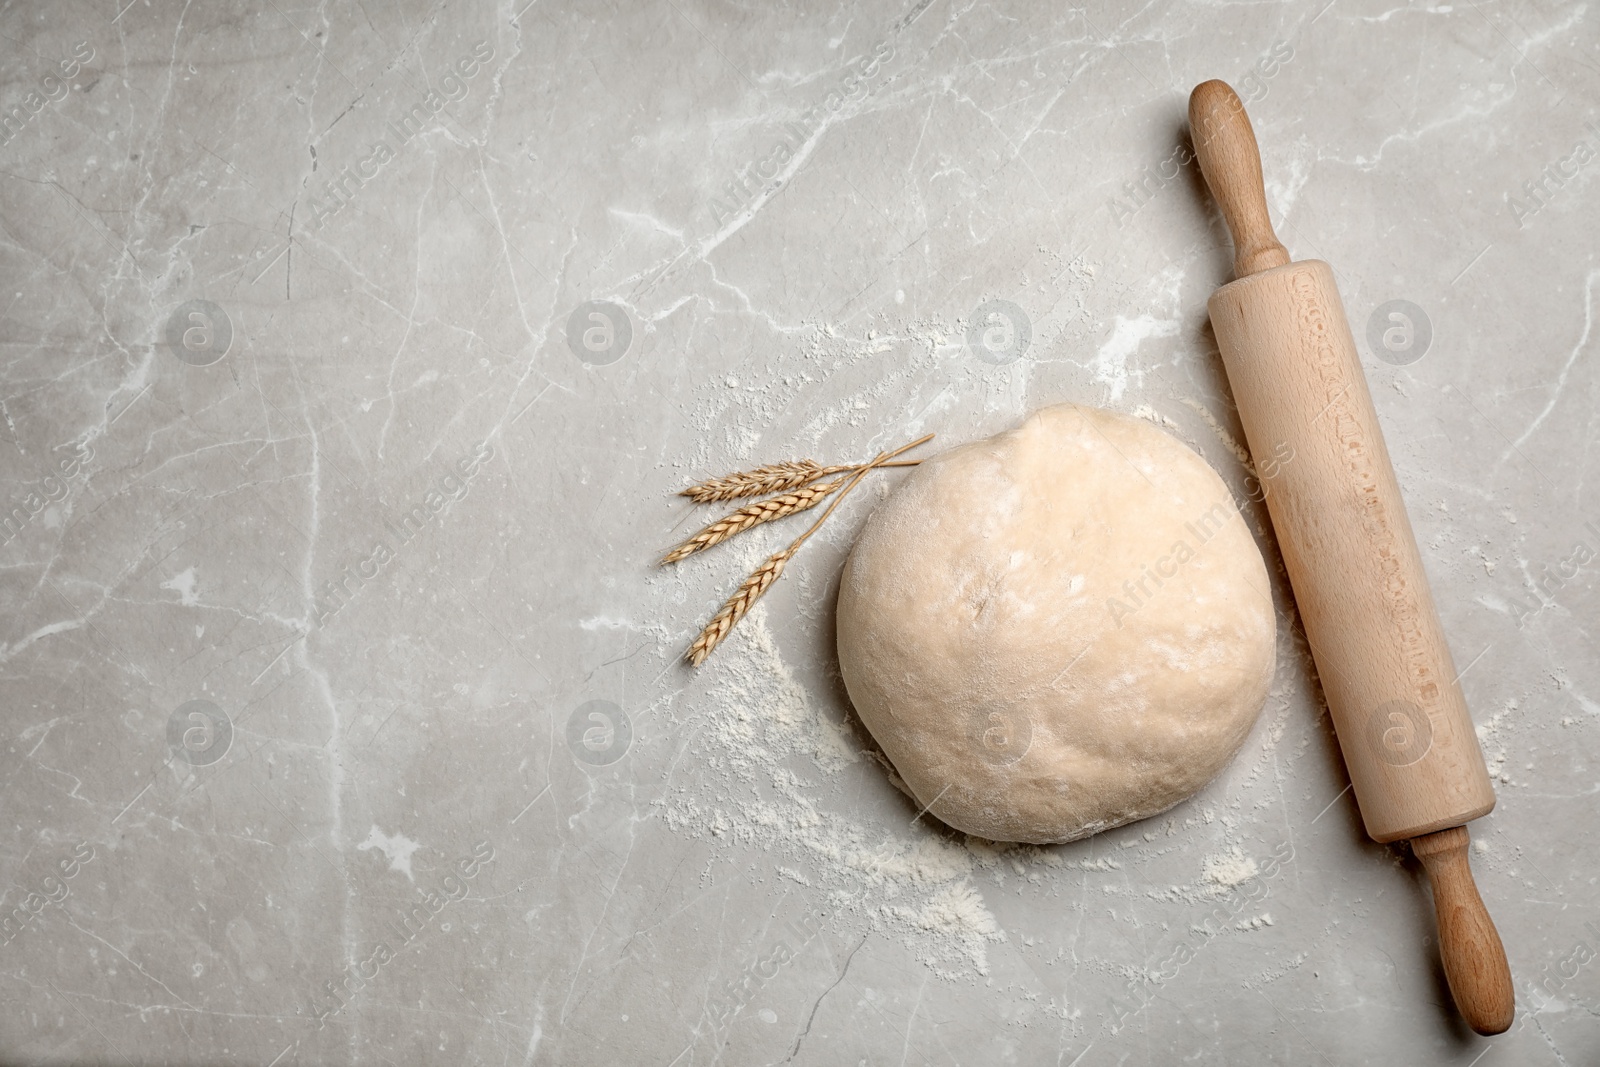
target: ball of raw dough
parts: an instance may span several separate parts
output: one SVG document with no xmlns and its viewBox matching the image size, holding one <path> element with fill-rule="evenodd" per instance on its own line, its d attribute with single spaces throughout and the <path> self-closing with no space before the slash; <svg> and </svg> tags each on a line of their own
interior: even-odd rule
<svg viewBox="0 0 1600 1067">
<path fill-rule="evenodd" d="M 868 520 L 843 572 L 836 633 L 843 677 L 856 709 L 920 805 L 954 828 L 992 840 L 1052 843 L 1070 841 L 1164 811 L 1197 791 L 1217 774 L 1243 742 L 1264 703 L 1275 664 L 1275 614 L 1263 559 L 1223 481 L 1196 453 L 1144 420 L 1065 403 L 1041 410 L 1010 432 L 949 450 L 919 465 Z"/>
</svg>

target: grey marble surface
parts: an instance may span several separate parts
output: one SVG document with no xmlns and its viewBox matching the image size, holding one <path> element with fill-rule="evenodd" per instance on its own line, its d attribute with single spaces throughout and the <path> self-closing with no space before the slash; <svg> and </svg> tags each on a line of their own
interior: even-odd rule
<svg viewBox="0 0 1600 1067">
<path fill-rule="evenodd" d="M 8 516 L 0 566 L 0 707 L 4 713 L 0 1063 L 1097 1064 L 1239 1063 L 1584 1064 L 1600 1061 L 1600 832 L 1596 303 L 1600 290 L 1600 14 L 1593 5 L 1509 0 L 1271 3 L 738 5 L 697 0 L 610 4 L 37 2 L 0 4 L 0 467 Z M 1255 733 L 1217 782 L 1169 814 L 1065 847 L 1019 848 L 968 840 L 919 815 L 872 759 L 838 680 L 831 610 L 844 553 L 891 472 L 848 501 L 704 669 L 683 666 L 680 652 L 746 571 L 794 532 L 774 527 L 665 571 L 652 560 L 702 518 L 674 492 L 692 478 L 784 459 L 858 460 L 929 431 L 942 446 L 1001 431 L 1038 406 L 1071 399 L 1150 417 L 1206 456 L 1242 500 L 1250 491 L 1204 300 L 1231 272 L 1228 239 L 1183 148 L 1187 90 L 1216 76 L 1245 94 L 1263 148 L 1271 213 L 1292 253 L 1333 263 L 1501 799 L 1475 830 L 1474 865 L 1517 975 L 1520 1016 L 1509 1034 L 1478 1040 L 1448 1008 L 1425 883 L 1408 851 L 1365 839 L 1305 647 L 1280 626 L 1278 675 Z M 1287 615 L 1282 567 L 1259 508 L 1251 512 Z"/>
</svg>

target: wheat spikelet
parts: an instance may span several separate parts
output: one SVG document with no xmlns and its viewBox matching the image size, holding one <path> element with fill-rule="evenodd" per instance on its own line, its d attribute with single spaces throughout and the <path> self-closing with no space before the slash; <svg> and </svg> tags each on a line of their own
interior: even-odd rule
<svg viewBox="0 0 1600 1067">
<path fill-rule="evenodd" d="M 804 487 L 791 492 L 747 505 L 718 520 L 676 547 L 661 560 L 663 564 L 676 562 L 694 553 L 713 546 L 757 525 L 783 518 L 815 506 L 845 483 L 843 478 L 832 481 Z"/>
<path fill-rule="evenodd" d="M 693 666 L 699 666 L 755 603 L 776 581 L 799 546 L 798 542 L 770 557 L 755 571 L 723 605 L 715 617 L 708 623 L 688 649 L 685 657 Z"/>
<path fill-rule="evenodd" d="M 811 459 L 762 466 L 753 470 L 740 472 L 702 482 L 680 491 L 680 495 L 689 496 L 695 503 L 705 503 L 777 492 L 806 485 L 820 478 L 851 469 L 845 466 L 822 466 Z"/>
<path fill-rule="evenodd" d="M 829 468 L 819 468 L 809 481 L 828 473 L 852 472 L 832 485 L 814 487 L 808 502 L 782 514 L 788 514 L 811 506 L 838 490 L 837 494 L 820 516 L 785 549 L 768 558 L 723 605 L 686 651 L 685 658 L 695 666 L 699 666 L 782 573 L 787 562 L 822 525 L 850 492 L 874 469 L 884 466 L 909 465 L 915 461 L 894 463 L 895 457 L 931 439 L 934 435 L 928 434 L 911 443 L 880 454 L 869 463 Z M 764 514 L 763 507 L 787 499 L 781 497 L 745 507 L 722 521 L 726 522 L 748 513 Z M 699 549 L 690 547 L 702 536 L 697 535 L 668 556 L 665 563 Z M 805 466 L 816 467 L 810 460 L 777 466 L 797 470 Z M 776 514 L 763 518 L 756 518 L 740 529 L 781 516 Z M 729 477 L 733 479 L 759 474 L 755 471 Z M 739 531 L 732 530 L 718 537 L 718 541 Z M 716 528 L 720 523 L 706 529 L 702 534 Z"/>
</svg>

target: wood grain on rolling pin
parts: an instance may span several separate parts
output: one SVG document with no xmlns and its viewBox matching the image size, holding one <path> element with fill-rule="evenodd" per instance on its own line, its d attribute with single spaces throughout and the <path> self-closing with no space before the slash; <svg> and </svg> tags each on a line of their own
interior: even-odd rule
<svg viewBox="0 0 1600 1067">
<path fill-rule="evenodd" d="M 1460 825 L 1493 809 L 1495 798 L 1394 475 L 1331 270 L 1324 262 L 1293 262 L 1241 278 L 1217 290 L 1209 301 L 1210 314 L 1253 455 L 1266 456 L 1288 443 L 1294 454 L 1265 485 L 1267 501 L 1368 834 L 1383 843 Z"/>
</svg>

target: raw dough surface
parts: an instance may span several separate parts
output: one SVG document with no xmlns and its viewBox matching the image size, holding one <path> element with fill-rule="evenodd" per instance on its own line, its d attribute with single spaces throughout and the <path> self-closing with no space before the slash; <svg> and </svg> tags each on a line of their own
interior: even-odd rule
<svg viewBox="0 0 1600 1067">
<path fill-rule="evenodd" d="M 1246 738 L 1264 702 L 1275 665 L 1275 614 L 1262 557 L 1221 477 L 1181 442 L 1140 419 L 1065 403 L 1041 410 L 1010 432 L 952 449 L 918 466 L 870 517 L 845 567 L 838 606 L 838 645 L 843 676 L 856 709 L 921 806 L 959 830 L 996 841 L 1067 842 L 1162 812 L 1195 793 L 1219 772 Z"/>
</svg>

